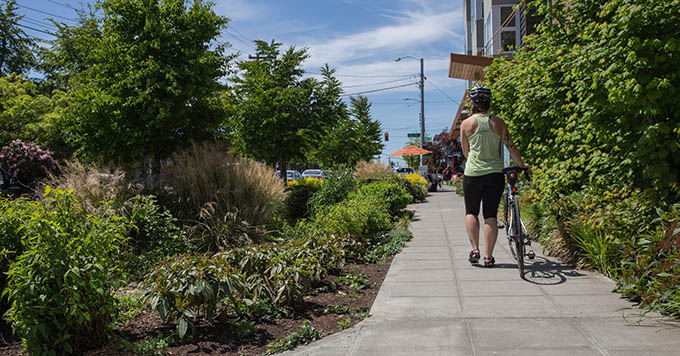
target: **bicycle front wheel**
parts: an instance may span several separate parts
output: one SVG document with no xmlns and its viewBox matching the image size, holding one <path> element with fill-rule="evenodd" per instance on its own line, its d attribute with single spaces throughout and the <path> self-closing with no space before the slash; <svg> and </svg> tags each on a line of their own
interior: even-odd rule
<svg viewBox="0 0 680 356">
<path fill-rule="evenodd" d="M 512 210 L 512 219 L 513 223 L 512 227 L 512 231 L 514 239 L 516 259 L 520 276 L 523 277 L 525 264 L 524 266 L 525 247 L 523 239 L 523 231 L 522 222 L 520 217 L 519 206 L 515 203 Z"/>
</svg>

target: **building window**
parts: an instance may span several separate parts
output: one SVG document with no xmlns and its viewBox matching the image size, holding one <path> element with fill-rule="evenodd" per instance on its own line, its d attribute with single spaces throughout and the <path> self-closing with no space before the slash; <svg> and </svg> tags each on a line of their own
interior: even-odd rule
<svg viewBox="0 0 680 356">
<path fill-rule="evenodd" d="M 510 31 L 503 31 L 501 34 L 501 51 L 505 52 L 510 51 L 512 51 L 517 44 L 516 41 L 516 31 L 512 30 Z"/>
<path fill-rule="evenodd" d="M 500 10 L 500 15 L 501 25 L 505 23 L 506 23 L 506 21 L 510 16 L 513 12 L 513 8 L 511 7 L 501 7 Z M 513 19 L 512 19 L 506 24 L 509 26 L 514 26 L 514 16 L 513 14 Z"/>
</svg>

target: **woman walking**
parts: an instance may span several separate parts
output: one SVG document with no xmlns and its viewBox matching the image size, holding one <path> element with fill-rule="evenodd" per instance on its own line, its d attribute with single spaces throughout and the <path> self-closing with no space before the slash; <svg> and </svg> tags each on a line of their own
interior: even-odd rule
<svg viewBox="0 0 680 356">
<path fill-rule="evenodd" d="M 478 263 L 481 256 L 479 248 L 479 237 L 480 225 L 478 217 L 481 203 L 483 207 L 485 247 L 484 256 L 484 266 L 493 267 L 495 263 L 493 251 L 498 236 L 497 211 L 505 184 L 505 180 L 502 173 L 503 165 L 501 143 L 505 145 L 510 155 L 517 165 L 524 167 L 529 167 L 522 161 L 520 153 L 512 140 L 505 122 L 501 119 L 488 113 L 491 101 L 491 90 L 485 86 L 475 86 L 469 91 L 472 102 L 471 110 L 473 115 L 463 121 L 461 125 L 461 141 L 463 153 L 467 161 L 465 166 L 463 187 L 466 212 L 466 230 L 473 249 L 468 257 L 471 263 Z"/>
</svg>

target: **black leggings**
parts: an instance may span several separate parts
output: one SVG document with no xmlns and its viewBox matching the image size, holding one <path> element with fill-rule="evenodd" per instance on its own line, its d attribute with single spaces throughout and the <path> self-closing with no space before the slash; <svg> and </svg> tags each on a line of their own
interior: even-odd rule
<svg viewBox="0 0 680 356">
<path fill-rule="evenodd" d="M 484 219 L 493 218 L 497 218 L 497 212 L 501 197 L 504 190 L 505 179 L 502 173 L 493 173 L 485 175 L 473 177 L 469 176 L 464 176 L 463 186 L 466 214 L 479 215 L 480 204 L 483 200 L 483 211 Z"/>
</svg>

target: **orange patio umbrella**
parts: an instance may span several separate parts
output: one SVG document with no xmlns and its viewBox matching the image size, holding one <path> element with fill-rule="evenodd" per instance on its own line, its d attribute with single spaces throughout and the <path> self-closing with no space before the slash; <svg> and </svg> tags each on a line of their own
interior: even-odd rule
<svg viewBox="0 0 680 356">
<path fill-rule="evenodd" d="M 420 155 L 425 154 L 432 153 L 431 151 L 423 149 L 417 146 L 413 145 L 410 145 L 406 147 L 391 154 L 391 156 L 401 156 Z"/>
</svg>

